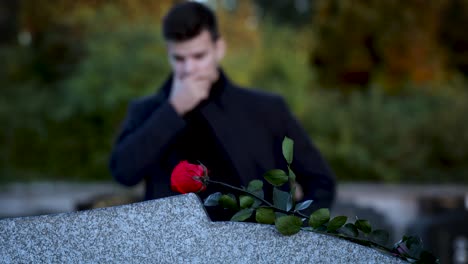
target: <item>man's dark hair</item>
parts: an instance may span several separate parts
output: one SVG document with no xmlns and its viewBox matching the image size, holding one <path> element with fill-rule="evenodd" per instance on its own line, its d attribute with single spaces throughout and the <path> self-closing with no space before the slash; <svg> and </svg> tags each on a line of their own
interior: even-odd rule
<svg viewBox="0 0 468 264">
<path fill-rule="evenodd" d="M 213 40 L 217 40 L 219 37 L 219 33 L 215 13 L 206 6 L 200 3 L 189 1 L 191 2 L 185 2 L 175 5 L 166 15 L 163 20 L 163 35 L 166 40 L 179 42 L 188 40 L 193 38 L 200 34 L 204 30 L 208 30 Z"/>
</svg>

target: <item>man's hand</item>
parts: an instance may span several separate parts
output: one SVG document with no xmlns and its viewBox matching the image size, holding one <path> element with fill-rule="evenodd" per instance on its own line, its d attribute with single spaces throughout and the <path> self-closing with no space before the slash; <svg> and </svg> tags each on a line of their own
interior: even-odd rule
<svg viewBox="0 0 468 264">
<path fill-rule="evenodd" d="M 294 196 L 295 201 L 301 201 L 304 197 L 304 195 L 303 190 L 301 185 L 296 182 L 295 181 L 294 186 L 296 189 L 295 194 L 295 198 Z"/>
<path fill-rule="evenodd" d="M 180 76 L 174 76 L 174 78 L 171 89 L 171 93 L 169 98 L 169 102 L 174 108 L 179 115 L 182 116 L 193 109 L 202 101 L 208 98 L 210 90 L 212 83 L 212 78 L 205 76 L 196 75 L 192 75 Z"/>
</svg>

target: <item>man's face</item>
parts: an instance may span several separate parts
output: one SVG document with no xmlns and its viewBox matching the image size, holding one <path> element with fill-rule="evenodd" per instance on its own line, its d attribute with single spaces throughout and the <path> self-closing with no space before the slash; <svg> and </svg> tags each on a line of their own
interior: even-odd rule
<svg viewBox="0 0 468 264">
<path fill-rule="evenodd" d="M 176 78 L 182 79 L 191 76 L 202 78 L 208 78 L 211 82 L 215 82 L 218 77 L 218 66 L 220 61 L 224 55 L 224 44 L 221 38 L 215 41 L 211 37 L 210 33 L 206 30 L 203 30 L 200 34 L 193 38 L 182 42 L 168 41 L 167 45 L 168 51 L 169 61 Z"/>
</svg>

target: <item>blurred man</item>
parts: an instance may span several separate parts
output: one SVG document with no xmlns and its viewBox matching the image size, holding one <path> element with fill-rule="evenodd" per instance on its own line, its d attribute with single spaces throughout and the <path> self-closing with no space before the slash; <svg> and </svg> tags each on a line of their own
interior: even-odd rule
<svg viewBox="0 0 468 264">
<path fill-rule="evenodd" d="M 313 199 L 314 208 L 329 207 L 333 201 L 335 185 L 332 173 L 318 151 L 309 140 L 307 134 L 292 115 L 283 99 L 277 95 L 241 88 L 231 82 L 220 68 L 219 64 L 225 53 L 226 45 L 219 33 L 215 16 L 211 10 L 202 4 L 194 2 L 184 2 L 173 7 L 163 20 L 163 32 L 167 45 L 168 58 L 172 69 L 172 74 L 156 94 L 135 101 L 130 105 L 127 117 L 115 144 L 110 161 L 111 172 L 117 181 L 128 186 L 134 185 L 143 180 L 146 182 L 146 199 L 158 198 L 177 194 L 170 190 L 170 174 L 176 164 L 183 160 L 188 160 L 194 163 L 201 162 L 209 169 L 211 179 L 224 182 L 236 186 L 246 186 L 252 179 L 263 179 L 263 174 L 270 169 L 278 168 L 287 170 L 287 165 L 282 155 L 282 141 L 286 135 L 295 141 L 292 168 L 297 176 L 298 188 L 296 199 Z M 200 194 L 202 198 L 214 192 L 222 190 L 213 185 L 208 187 L 206 191 Z"/>
</svg>

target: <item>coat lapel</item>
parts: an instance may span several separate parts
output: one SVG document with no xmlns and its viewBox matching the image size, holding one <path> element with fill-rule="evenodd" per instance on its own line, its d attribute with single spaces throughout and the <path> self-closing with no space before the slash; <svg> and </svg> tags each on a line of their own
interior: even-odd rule
<svg viewBox="0 0 468 264">
<path fill-rule="evenodd" d="M 248 148 L 245 144 L 248 135 L 246 132 L 248 128 L 245 121 L 242 116 L 242 111 L 233 99 L 236 97 L 236 88 L 227 82 L 225 89 L 218 99 L 207 104 L 201 109 L 201 112 L 208 122 L 216 138 L 218 144 L 225 150 L 229 160 L 235 169 L 240 178 L 243 185 L 247 184 L 252 175 L 245 175 L 245 172 L 252 172 L 249 161 L 250 156 L 250 152 Z"/>
</svg>

